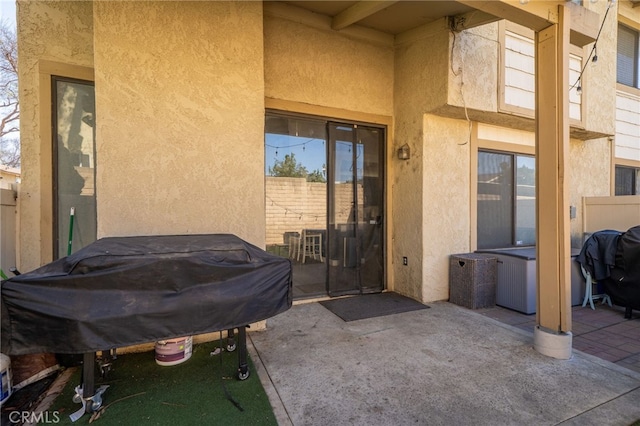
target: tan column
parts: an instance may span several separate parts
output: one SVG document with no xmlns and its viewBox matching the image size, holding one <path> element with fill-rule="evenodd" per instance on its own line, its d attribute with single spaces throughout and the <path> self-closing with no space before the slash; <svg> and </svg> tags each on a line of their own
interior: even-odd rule
<svg viewBox="0 0 640 426">
<path fill-rule="evenodd" d="M 536 329 L 534 333 L 534 346 L 539 352 L 558 358 L 569 358 L 571 354 L 571 321 L 570 244 L 568 176 L 569 123 L 568 108 L 569 86 L 569 47 L 570 25 L 569 9 L 561 5 L 559 9 L 558 23 L 536 33 L 536 148 L 537 170 L 536 180 L 537 202 L 537 300 Z"/>
</svg>

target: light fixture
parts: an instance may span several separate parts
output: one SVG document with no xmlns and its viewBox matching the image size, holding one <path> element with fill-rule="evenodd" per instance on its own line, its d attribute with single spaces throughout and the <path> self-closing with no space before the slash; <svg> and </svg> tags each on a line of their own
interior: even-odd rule
<svg viewBox="0 0 640 426">
<path fill-rule="evenodd" d="M 406 160 L 410 159 L 410 149 L 409 145 L 405 143 L 405 144 L 398 148 L 397 152 L 398 158 L 402 160 Z"/>
</svg>

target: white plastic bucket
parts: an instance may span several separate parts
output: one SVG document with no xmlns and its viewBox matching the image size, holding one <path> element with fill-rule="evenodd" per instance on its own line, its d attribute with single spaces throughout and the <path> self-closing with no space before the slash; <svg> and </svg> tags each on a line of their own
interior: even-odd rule
<svg viewBox="0 0 640 426">
<path fill-rule="evenodd" d="M 189 359 L 192 354 L 192 336 L 178 338 L 160 341 L 156 342 L 155 347 L 155 359 L 157 364 L 163 366 L 172 366 L 183 362 Z"/>
<path fill-rule="evenodd" d="M 11 371 L 10 358 L 6 355 L 0 353 L 0 377 L 1 381 L 0 402 L 0 406 L 9 398 L 12 393 L 12 376 Z"/>
</svg>

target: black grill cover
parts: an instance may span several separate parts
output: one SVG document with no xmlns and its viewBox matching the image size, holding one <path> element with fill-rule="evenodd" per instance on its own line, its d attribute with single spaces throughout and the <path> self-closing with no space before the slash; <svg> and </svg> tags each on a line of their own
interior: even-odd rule
<svg viewBox="0 0 640 426">
<path fill-rule="evenodd" d="M 233 235 L 225 234 L 207 235 L 151 236 L 103 238 L 71 255 L 32 271 L 3 281 L 1 287 L 2 353 L 13 355 L 47 352 L 72 354 L 90 352 L 178 337 L 234 328 L 263 320 L 285 311 L 292 306 L 292 269 L 290 260 L 267 253 Z"/>
<path fill-rule="evenodd" d="M 618 241 L 615 256 L 615 267 L 611 270 L 611 274 L 609 278 L 603 281 L 605 287 L 605 291 L 611 298 L 614 304 L 640 310 L 640 226 L 636 226 L 631 228 L 621 235 Z"/>
</svg>

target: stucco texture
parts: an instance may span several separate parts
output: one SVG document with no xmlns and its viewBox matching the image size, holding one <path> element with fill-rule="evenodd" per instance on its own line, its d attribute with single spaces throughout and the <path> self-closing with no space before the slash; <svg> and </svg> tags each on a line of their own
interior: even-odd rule
<svg viewBox="0 0 640 426">
<path fill-rule="evenodd" d="M 497 65 L 499 57 L 498 24 L 493 23 L 457 33 L 452 33 L 451 40 L 451 49 L 450 68 L 448 72 L 449 84 L 448 104 L 463 107 L 496 112 L 498 108 L 498 69 Z"/>
<path fill-rule="evenodd" d="M 582 198 L 596 196 L 610 196 L 610 175 L 611 143 L 607 138 L 585 141 L 571 140 L 569 148 L 569 188 L 570 205 L 576 207 L 576 218 L 572 219 L 570 224 L 571 234 L 571 246 L 577 248 L 581 248 L 584 241 L 582 233 L 583 225 L 583 211 Z"/>
<path fill-rule="evenodd" d="M 423 221 L 424 231 L 422 237 L 423 257 L 422 300 L 446 300 L 449 296 L 449 255 L 469 252 L 470 218 L 470 156 L 469 127 L 465 121 L 444 118 L 427 114 L 424 118 L 424 173 L 422 185 L 423 199 Z"/>
<path fill-rule="evenodd" d="M 40 117 L 40 100 L 39 64 L 41 60 L 91 67 L 93 63 L 92 3 L 88 2 L 50 2 L 18 1 L 17 6 L 18 11 L 17 32 L 19 44 L 18 67 L 19 71 L 20 129 L 22 173 L 18 200 L 20 213 L 19 260 L 20 269 L 26 272 L 52 260 L 43 256 L 43 244 L 48 246 L 52 242 L 42 241 L 45 226 L 50 233 L 52 228 L 51 206 L 44 206 L 42 201 L 48 197 L 52 190 L 48 184 L 43 185 L 43 179 L 52 179 L 51 163 L 42 159 L 50 156 L 50 141 L 40 141 L 41 121 L 48 121 L 50 117 Z"/>
<path fill-rule="evenodd" d="M 264 25 L 265 63 L 265 93 L 267 97 L 380 115 L 392 115 L 393 95 L 393 50 L 391 46 L 380 46 L 376 44 L 344 37 L 334 31 L 314 28 L 281 18 L 266 16 Z"/>
<path fill-rule="evenodd" d="M 447 99 L 447 80 L 437 76 L 446 76 L 449 68 L 448 31 L 444 30 L 425 39 L 416 40 L 396 48 L 395 59 L 394 103 L 395 119 L 394 152 L 406 142 L 411 151 L 411 159 L 404 160 L 393 159 L 392 192 L 392 218 L 393 223 L 392 246 L 393 259 L 391 274 L 394 278 L 394 290 L 413 298 L 424 301 L 437 300 L 430 297 L 433 291 L 424 292 L 423 271 L 429 271 L 429 279 L 434 286 L 446 281 L 446 276 L 433 276 L 431 270 L 425 268 L 432 261 L 425 259 L 423 235 L 425 231 L 426 216 L 425 207 L 429 194 L 425 192 L 423 186 L 427 180 L 426 166 L 437 159 L 427 159 L 425 155 L 433 155 L 433 150 L 426 145 L 428 138 L 436 136 L 425 134 L 424 113 L 445 103 Z M 403 265 L 402 259 L 405 255 L 408 259 L 407 265 Z M 442 216 L 444 211 L 437 215 Z"/>
<path fill-rule="evenodd" d="M 615 92 L 617 56 L 613 53 L 617 51 L 617 21 L 615 17 L 617 6 L 616 1 L 604 20 L 597 44 L 597 62 L 589 62 L 584 66 L 583 83 L 583 101 L 586 126 L 588 130 L 610 134 L 615 134 L 615 108 L 610 107 L 615 104 L 616 90 Z M 588 7 L 598 14 L 603 19 L 610 2 L 589 2 Z M 585 61 L 592 52 L 593 45 L 589 43 L 584 50 Z M 574 84 L 573 80 L 570 84 Z"/>
<path fill-rule="evenodd" d="M 264 120 L 262 4 L 253 2 L 94 2 L 95 45 L 98 175 L 97 173 L 98 236 L 160 234 L 233 233 L 259 246 L 263 246 L 265 234 L 263 132 Z"/>
</svg>

